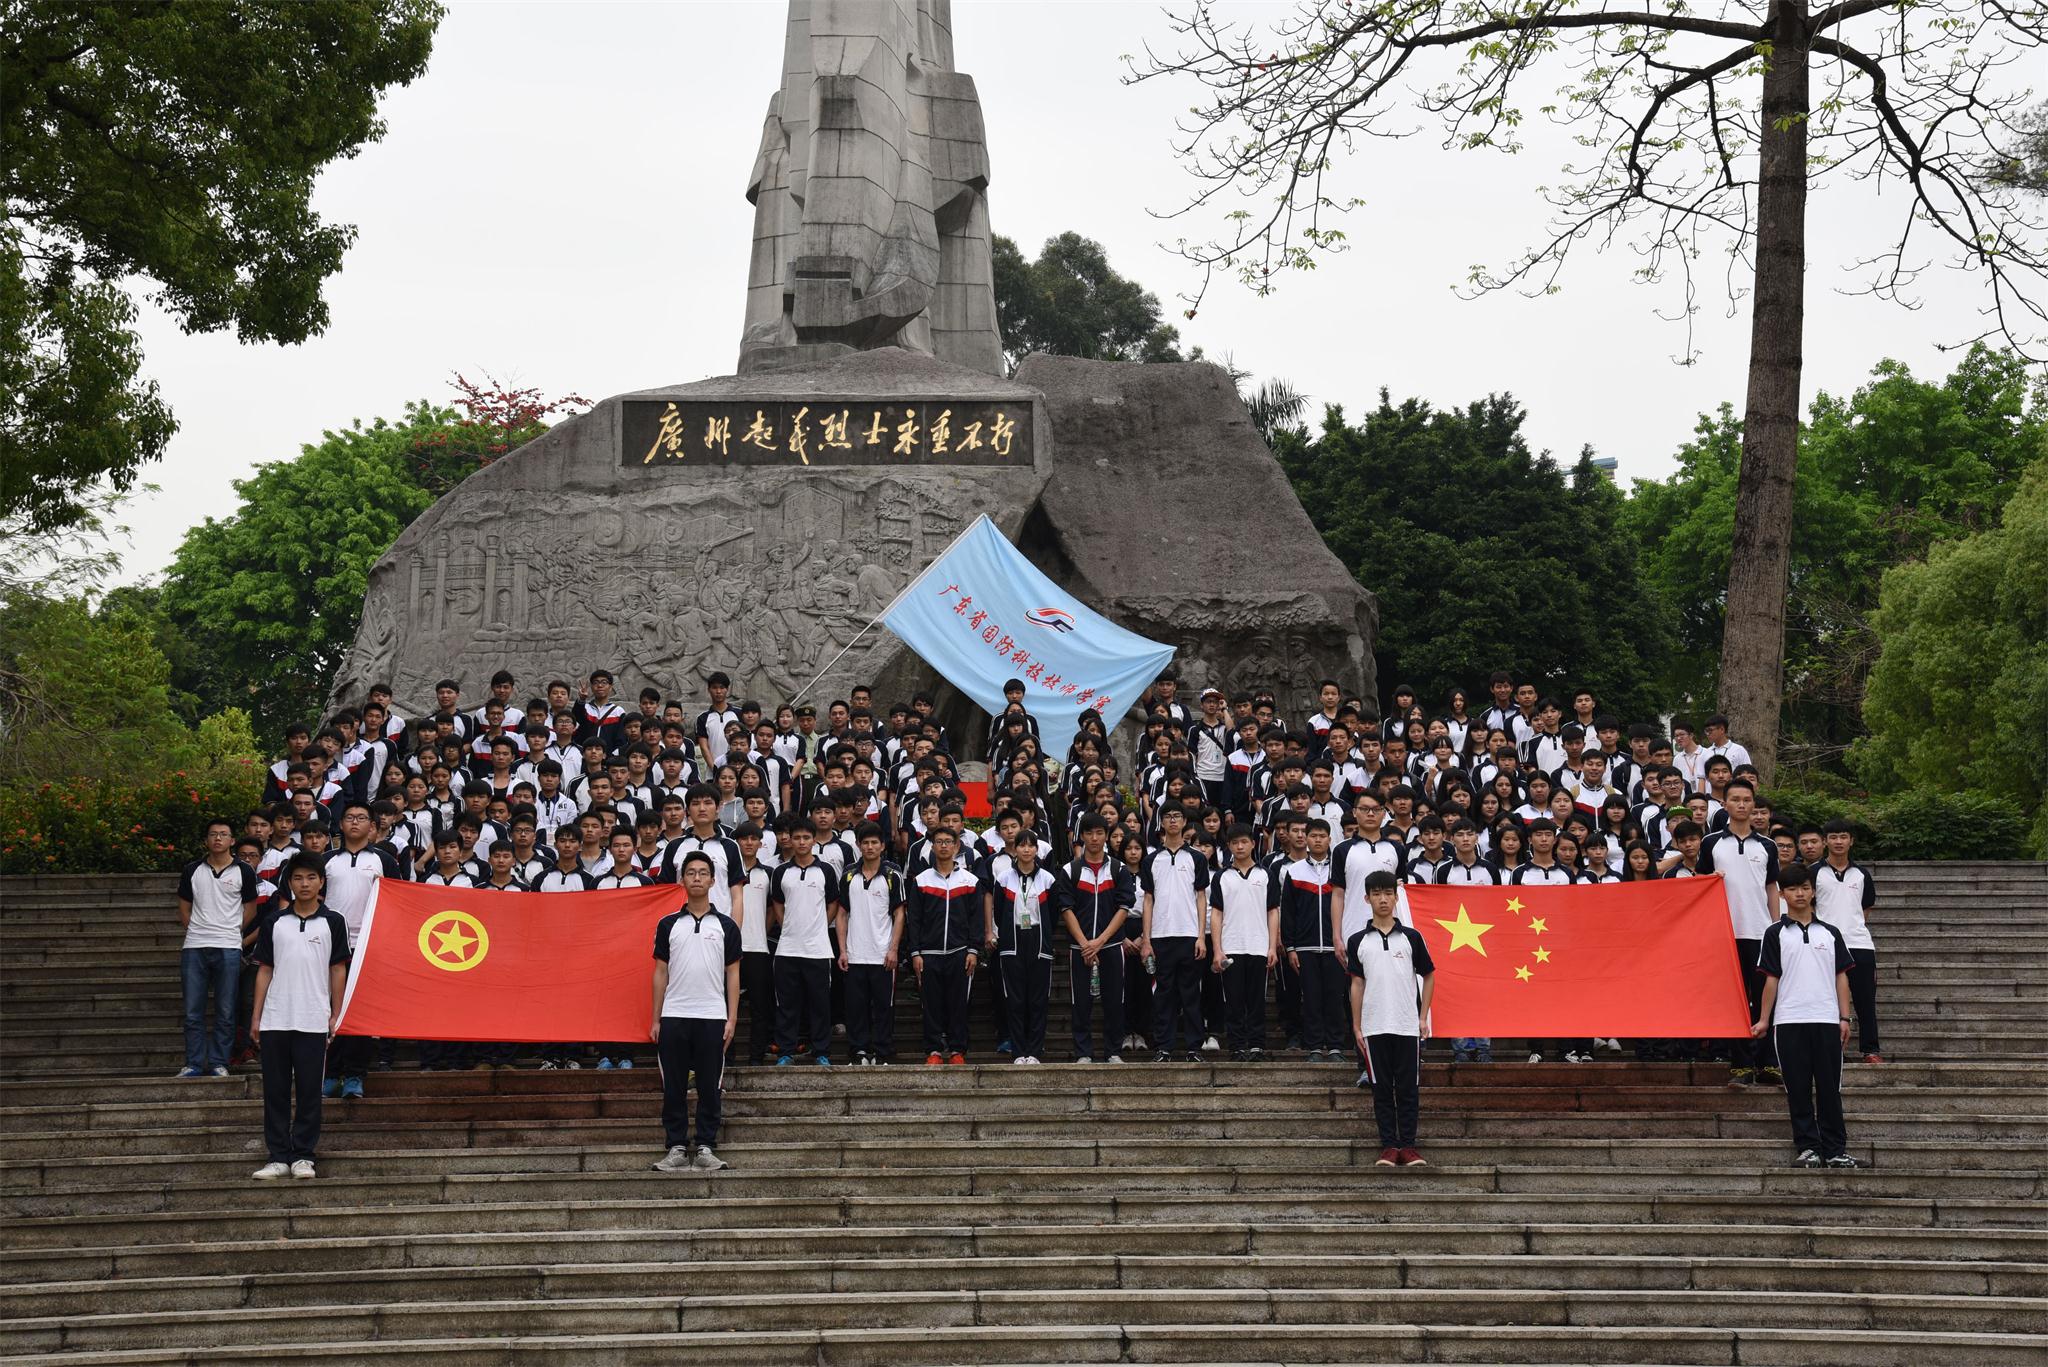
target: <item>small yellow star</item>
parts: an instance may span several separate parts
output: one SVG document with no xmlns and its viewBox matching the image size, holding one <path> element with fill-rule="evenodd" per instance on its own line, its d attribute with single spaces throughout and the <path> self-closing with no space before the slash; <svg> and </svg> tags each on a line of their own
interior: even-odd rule
<svg viewBox="0 0 2048 1367">
<path fill-rule="evenodd" d="M 1505 909 L 1510 913 L 1520 913 L 1524 907 L 1524 903 L 1517 897 L 1511 897 L 1505 905 Z"/>
<path fill-rule="evenodd" d="M 1528 924 L 1528 928 L 1533 932 L 1541 934 L 1547 930 L 1547 921 L 1543 918 L 1536 918 L 1532 917 Z"/>
<path fill-rule="evenodd" d="M 465 935 L 460 923 L 452 925 L 449 929 L 433 932 L 438 943 L 435 952 L 439 955 L 451 955 L 460 960 L 467 957 L 466 952 L 467 946 L 476 943 L 475 937 Z"/>
<path fill-rule="evenodd" d="M 1550 956 L 1550 951 L 1539 947 L 1534 952 L 1534 957 L 1538 963 L 1547 963 Z"/>
<path fill-rule="evenodd" d="M 1518 980 L 1525 982 L 1531 980 L 1532 976 L 1531 970 L 1525 966 L 1516 968 L 1516 976 Z"/>
<path fill-rule="evenodd" d="M 1477 923 L 1472 921 L 1464 905 L 1460 904 L 1456 921 L 1438 919 L 1436 923 L 1451 934 L 1450 953 L 1462 947 L 1471 947 L 1484 958 L 1487 954 L 1480 939 L 1484 932 L 1493 928 L 1492 923 Z"/>
</svg>

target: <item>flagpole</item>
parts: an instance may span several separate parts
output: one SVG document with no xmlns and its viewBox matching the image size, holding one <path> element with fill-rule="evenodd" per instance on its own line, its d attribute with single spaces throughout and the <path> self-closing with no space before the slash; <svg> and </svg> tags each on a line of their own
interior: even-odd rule
<svg viewBox="0 0 2048 1367">
<path fill-rule="evenodd" d="M 868 623 L 859 631 L 835 657 L 823 667 L 788 701 L 792 706 L 797 702 L 844 658 L 865 635 L 888 616 L 900 602 L 921 585 L 931 572 L 932 568 L 982 522 L 989 521 L 987 514 L 981 514 L 964 529 Z"/>
</svg>

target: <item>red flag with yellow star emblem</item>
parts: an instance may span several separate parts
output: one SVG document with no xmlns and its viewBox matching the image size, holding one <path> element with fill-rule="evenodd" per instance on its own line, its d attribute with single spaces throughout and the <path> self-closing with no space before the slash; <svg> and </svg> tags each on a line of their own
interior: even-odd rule
<svg viewBox="0 0 2048 1367">
<path fill-rule="evenodd" d="M 1551 886 L 1411 885 L 1405 888 L 1414 927 L 1423 936 L 1436 969 L 1431 1032 L 1438 1036 L 1701 1038 L 1737 1037 L 1749 1034 L 1747 1002 L 1721 877 L 1711 876 L 1616 884 Z"/>
<path fill-rule="evenodd" d="M 626 1042 L 647 1039 L 652 1023 L 651 979 L 655 930 L 662 917 L 682 905 L 682 889 L 666 886 L 560 893 L 504 892 L 383 880 L 377 886 L 356 943 L 338 1033 L 404 1039 L 544 1043 L 562 1041 Z"/>
</svg>

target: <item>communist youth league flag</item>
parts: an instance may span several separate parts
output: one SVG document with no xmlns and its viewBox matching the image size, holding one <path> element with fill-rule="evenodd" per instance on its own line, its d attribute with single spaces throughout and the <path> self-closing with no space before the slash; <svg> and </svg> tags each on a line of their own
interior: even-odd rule
<svg viewBox="0 0 2048 1367">
<path fill-rule="evenodd" d="M 386 879 L 374 891 L 351 964 L 338 1033 L 411 1039 L 543 1043 L 564 1040 L 632 1041 L 646 1039 L 651 1028 L 654 931 L 660 920 L 683 902 L 680 888 L 663 886 L 567 893 L 501 892 L 414 884 Z"/>
<path fill-rule="evenodd" d="M 1408 885 L 1406 890 L 1414 926 L 1426 941 L 1436 970 L 1431 1029 L 1436 1036 L 1703 1038 L 1747 1036 L 1747 1002 L 1721 878 L 1709 876 L 1630 883 L 1574 886 Z"/>
</svg>

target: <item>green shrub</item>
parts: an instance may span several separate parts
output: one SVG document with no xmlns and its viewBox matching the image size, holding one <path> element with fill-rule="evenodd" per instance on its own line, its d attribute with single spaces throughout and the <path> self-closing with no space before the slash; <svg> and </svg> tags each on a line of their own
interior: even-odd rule
<svg viewBox="0 0 2048 1367">
<path fill-rule="evenodd" d="M 1906 860 L 1997 860 L 2025 858 L 2028 835 L 2027 822 L 2019 806 L 2010 800 L 1976 792 L 1946 793 L 1918 789 L 1884 801 L 1877 810 L 1882 857 Z"/>
<path fill-rule="evenodd" d="M 1789 824 L 1796 828 L 1807 825 L 1824 826 L 1831 820 L 1844 819 L 1851 824 L 1861 857 L 1874 857 L 1873 852 L 1879 842 L 1876 817 L 1869 805 L 1854 798 L 1833 796 L 1811 791 L 1775 790 L 1763 794 L 1763 799 L 1771 809 L 1773 821 Z"/>
</svg>

